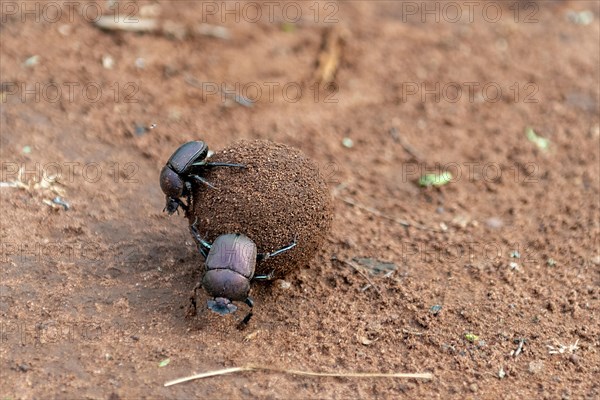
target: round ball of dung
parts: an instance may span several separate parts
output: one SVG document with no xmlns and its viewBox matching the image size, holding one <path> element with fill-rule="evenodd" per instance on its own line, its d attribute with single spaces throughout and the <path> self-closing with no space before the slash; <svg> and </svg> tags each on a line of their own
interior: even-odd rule
<svg viewBox="0 0 600 400">
<path fill-rule="evenodd" d="M 205 168 L 201 174 L 216 190 L 200 183 L 194 183 L 191 209 L 186 213 L 191 224 L 195 221 L 202 238 L 211 243 L 220 235 L 230 233 L 240 233 L 249 237 L 257 246 L 258 253 L 270 253 L 289 245 L 296 239 L 297 246 L 276 256 L 257 263 L 255 275 L 274 273 L 274 277 L 280 277 L 308 263 L 323 244 L 329 232 L 332 220 L 332 205 L 331 194 L 315 163 L 299 150 L 286 145 L 263 140 L 240 141 L 214 154 L 208 161 L 243 164 L 246 168 L 214 166 Z"/>
</svg>

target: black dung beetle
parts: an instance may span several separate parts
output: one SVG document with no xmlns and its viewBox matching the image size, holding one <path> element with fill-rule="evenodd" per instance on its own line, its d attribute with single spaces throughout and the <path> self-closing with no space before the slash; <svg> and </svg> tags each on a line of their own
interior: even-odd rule
<svg viewBox="0 0 600 400">
<path fill-rule="evenodd" d="M 256 263 L 278 255 L 296 246 L 296 239 L 290 244 L 271 253 L 257 253 L 256 244 L 247 236 L 240 234 L 224 234 L 216 238 L 212 245 L 204 240 L 199 233 L 194 222 L 190 227 L 190 232 L 198 245 L 198 249 L 205 259 L 206 270 L 203 277 L 201 285 L 213 299 L 207 301 L 208 308 L 217 313 L 224 315 L 235 312 L 238 308 L 231 301 L 244 301 L 252 310 L 253 302 L 249 295 L 251 279 L 269 280 L 273 278 L 273 273 L 266 275 L 254 275 Z M 252 315 L 251 310 L 241 323 L 247 323 Z"/>
<path fill-rule="evenodd" d="M 216 188 L 199 175 L 204 167 L 217 167 L 217 166 L 246 168 L 241 164 L 216 162 L 207 162 L 208 146 L 202 141 L 191 141 L 180 146 L 171 156 L 161 171 L 160 178 L 160 185 L 162 190 L 166 196 L 166 204 L 163 211 L 167 211 L 171 216 L 180 206 L 187 211 L 191 201 L 192 186 L 190 181 L 195 180 L 212 188 Z M 184 196 L 188 199 L 186 205 L 180 198 Z"/>
</svg>

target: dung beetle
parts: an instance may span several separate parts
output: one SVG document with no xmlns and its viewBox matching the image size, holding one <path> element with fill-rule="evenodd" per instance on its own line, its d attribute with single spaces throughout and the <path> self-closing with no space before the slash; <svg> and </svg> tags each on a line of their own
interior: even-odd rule
<svg viewBox="0 0 600 400">
<path fill-rule="evenodd" d="M 171 156 L 161 171 L 160 178 L 160 185 L 162 190 L 166 196 L 166 204 L 163 211 L 167 211 L 171 216 L 180 206 L 187 211 L 191 201 L 192 186 L 191 181 L 195 180 L 214 189 L 215 187 L 203 178 L 200 174 L 205 167 L 235 167 L 246 168 L 241 164 L 217 162 L 209 162 L 205 160 L 208 154 L 208 146 L 202 141 L 191 141 L 180 146 Z M 187 205 L 181 199 L 184 195 L 187 199 Z"/>
<path fill-rule="evenodd" d="M 244 301 L 252 310 L 253 302 L 249 295 L 251 280 L 272 280 L 273 272 L 267 275 L 254 275 L 256 263 L 278 255 L 295 247 L 297 243 L 295 237 L 292 243 L 271 253 L 257 253 L 257 246 L 251 239 L 242 234 L 222 234 L 211 244 L 202 238 L 196 226 L 196 221 L 190 227 L 190 231 L 198 246 L 199 251 L 205 259 L 206 270 L 203 277 L 201 285 L 212 298 L 206 303 L 209 309 L 219 314 L 224 315 L 235 312 L 238 308 L 231 301 Z M 242 324 L 247 323 L 252 315 L 251 310 L 248 315 L 243 319 Z"/>
</svg>

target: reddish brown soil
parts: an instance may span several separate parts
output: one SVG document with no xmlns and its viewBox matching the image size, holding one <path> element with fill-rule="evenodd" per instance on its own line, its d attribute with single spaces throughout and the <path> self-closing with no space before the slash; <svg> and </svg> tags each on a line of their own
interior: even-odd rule
<svg viewBox="0 0 600 400">
<path fill-rule="evenodd" d="M 483 1 L 474 8 L 473 21 L 452 22 L 447 8 L 439 23 L 422 12 L 411 17 L 400 2 L 323 3 L 316 24 L 311 2 L 303 3 L 303 19 L 293 26 L 280 17 L 255 23 L 204 15 L 201 2 L 162 3 L 162 18 L 191 25 L 202 21 L 228 27 L 229 40 L 193 35 L 177 39 L 160 34 L 100 31 L 76 12 L 54 22 L 7 8 L 2 1 L 0 138 L 3 182 L 14 182 L 22 165 L 30 188 L 0 187 L 2 253 L 0 283 L 0 395 L 3 399 L 58 398 L 590 398 L 600 398 L 600 234 L 599 7 L 597 2 L 571 1 L 490 3 L 502 11 L 497 22 L 482 17 Z M 285 278 L 292 285 L 286 290 L 278 284 L 257 290 L 255 315 L 246 331 L 236 330 L 232 319 L 206 313 L 186 318 L 191 290 L 199 278 L 199 259 L 183 216 L 167 217 L 158 180 L 159 170 L 179 143 L 200 138 L 218 151 L 237 139 L 269 139 L 299 148 L 321 166 L 336 164 L 328 183 L 334 195 L 335 218 L 326 246 L 309 265 Z M 283 368 L 328 371 L 432 372 L 434 381 L 303 377 L 261 372 L 222 376 L 164 388 L 165 381 L 192 373 L 252 363 Z M 324 36 L 332 26 L 344 33 L 334 103 L 324 101 L 330 92 L 312 90 Z M 264 88 L 262 96 L 252 108 L 224 101 L 217 95 L 203 95 L 201 82 L 226 83 L 231 90 L 253 82 Z M 454 168 L 455 181 L 441 188 L 419 188 L 417 178 L 440 165 Z M 373 275 L 353 258 L 370 258 L 394 263 L 392 274 Z M 551 143 L 544 152 L 524 135 L 528 126 Z M 60 185 L 34 185 L 44 172 L 55 174 L 60 167 Z M 72 205 L 67 212 L 44 204 L 58 193 Z M 573 13 L 590 9 L 594 21 L 587 25 L 573 23 Z M 406 90 L 435 88 L 446 89 L 439 100 Z M 280 89 L 287 84 L 299 83 L 303 97 L 292 103 L 294 84 L 285 99 Z M 575 345 L 579 348 L 552 355 L 549 346 Z M 266 83 L 280 84 L 270 100 Z M 112 69 L 103 68 L 102 57 L 111 55 Z M 462 98 L 454 103 L 456 85 L 462 85 Z M 91 84 L 103 89 L 96 102 Z M 351 149 L 341 144 L 345 137 L 354 140 Z M 159 126 L 152 130 L 136 129 L 153 123 Z M 324 21 L 332 11 L 338 23 Z M 494 103 L 494 86 L 503 94 Z M 478 83 L 470 102 L 468 89 Z M 54 83 L 63 90 L 57 98 Z M 435 316 L 430 307 L 442 306 Z"/>
</svg>

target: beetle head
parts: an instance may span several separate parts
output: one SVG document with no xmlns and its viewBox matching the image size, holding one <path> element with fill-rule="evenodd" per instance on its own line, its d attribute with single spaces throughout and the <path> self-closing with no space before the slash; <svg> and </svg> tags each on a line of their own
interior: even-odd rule
<svg viewBox="0 0 600 400">
<path fill-rule="evenodd" d="M 177 211 L 180 204 L 177 200 L 171 197 L 167 196 L 165 208 L 164 207 L 163 211 L 167 211 L 169 215 L 171 215 Z"/>
<path fill-rule="evenodd" d="M 160 179 L 160 184 L 161 188 L 166 195 L 174 198 L 178 198 L 183 195 L 184 187 L 184 182 L 178 174 L 167 165 L 161 170 Z"/>
<path fill-rule="evenodd" d="M 207 301 L 207 305 L 209 309 L 221 315 L 224 315 L 235 312 L 237 308 L 230 300 L 222 297 L 217 297 Z"/>
</svg>

